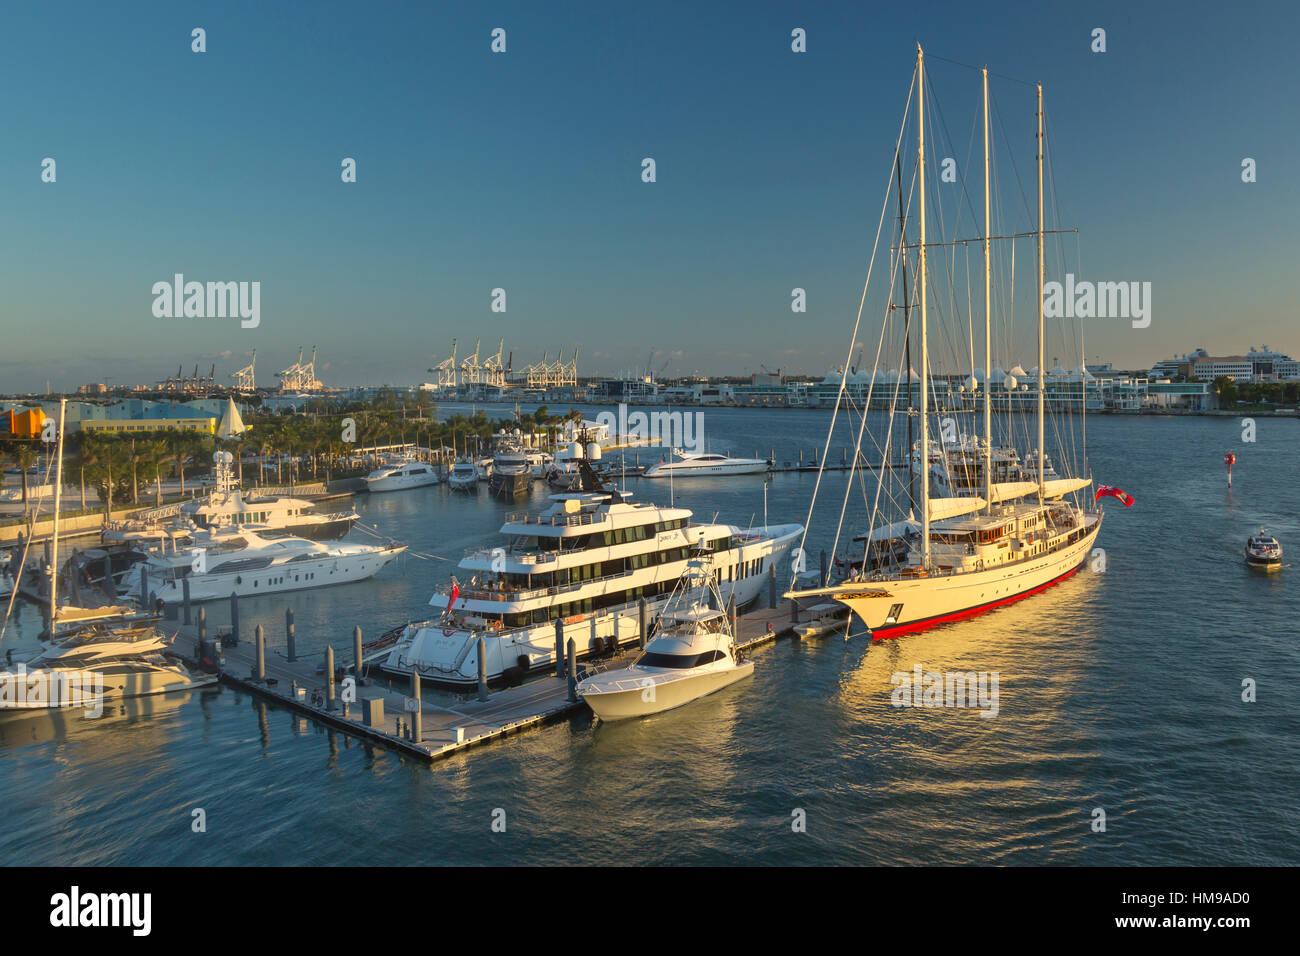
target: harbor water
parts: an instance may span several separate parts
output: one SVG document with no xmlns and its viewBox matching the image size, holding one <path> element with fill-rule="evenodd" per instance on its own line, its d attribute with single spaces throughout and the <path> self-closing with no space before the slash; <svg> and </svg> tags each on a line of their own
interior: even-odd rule
<svg viewBox="0 0 1300 956">
<path fill-rule="evenodd" d="M 1300 554 L 1300 489 L 1294 478 L 1299 421 L 1259 418 L 1256 443 L 1244 443 L 1237 418 L 1098 416 L 1087 421 L 1088 457 L 1095 479 L 1135 496 L 1133 508 L 1109 498 L 1097 554 L 1081 572 L 1043 593 L 982 616 L 876 645 L 856 633 L 777 643 L 755 651 L 755 677 L 686 707 L 643 720 L 601 725 L 584 713 L 429 765 L 353 739 L 228 687 L 130 703 L 92 721 L 75 712 L 0 717 L 0 861 L 25 864 L 298 865 L 511 864 L 1295 864 L 1300 861 L 1300 719 L 1290 697 L 1300 674 L 1298 568 L 1267 576 L 1246 569 L 1241 550 L 1247 535 L 1265 525 L 1292 554 Z M 272 649 L 284 649 L 284 608 L 295 610 L 299 654 L 318 654 L 329 644 L 348 663 L 354 625 L 370 637 L 425 614 L 434 585 L 445 582 L 466 549 L 495 543 L 505 511 L 542 507 L 548 490 L 536 482 L 528 504 L 453 493 L 445 485 L 356 498 L 362 523 L 410 544 L 412 552 L 368 582 L 241 601 L 243 636 L 263 623 Z M 829 411 L 713 409 L 704 412 L 711 450 L 790 459 L 822 447 Z M 626 482 L 634 497 L 693 508 L 697 519 L 756 526 L 764 521 L 764 477 Z M 998 709 L 894 706 L 895 677 L 922 671 L 996 674 Z M 846 525 L 863 531 L 868 503 L 852 474 L 826 472 L 808 542 L 811 567 L 830 542 L 849 485 Z M 816 474 L 788 472 L 765 481 L 770 522 L 805 522 Z M 39 610 L 22 603 L 4 644 L 19 653 L 34 646 Z M 846 421 L 831 444 L 831 462 L 853 441 Z M 210 627 L 223 628 L 230 609 L 208 603 Z M 1227 450 L 1238 455 L 1230 490 L 1221 459 Z M 649 464 L 659 451 L 630 452 Z"/>
</svg>

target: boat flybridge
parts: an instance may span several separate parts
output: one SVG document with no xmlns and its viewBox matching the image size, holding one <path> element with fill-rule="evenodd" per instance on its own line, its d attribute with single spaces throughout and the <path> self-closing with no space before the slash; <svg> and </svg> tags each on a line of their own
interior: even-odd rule
<svg viewBox="0 0 1300 956">
<path fill-rule="evenodd" d="M 639 637 L 639 601 L 644 598 L 651 616 L 663 606 L 692 558 L 700 552 L 709 553 L 717 589 L 740 608 L 760 595 L 773 566 L 780 565 L 803 530 L 801 525 L 789 524 L 746 529 L 717 523 L 691 524 L 691 510 L 632 501 L 628 495 L 602 483 L 584 458 L 578 460 L 583 476 L 582 490 L 550 495 L 551 504 L 539 513 L 510 513 L 500 531 L 506 540 L 500 547 L 469 550 L 459 565 L 461 576 L 438 588 L 429 603 L 438 611 L 434 619 L 407 625 L 381 666 L 389 674 L 410 675 L 413 669 L 428 679 L 444 684 L 471 685 L 477 681 L 479 639 L 483 639 L 484 673 L 489 680 L 519 681 L 529 670 L 555 663 L 557 622 L 562 622 L 564 644 L 573 639 L 578 657 L 603 653 Z"/>
<path fill-rule="evenodd" d="M 187 580 L 191 602 L 227 598 L 233 593 L 242 597 L 320 587 L 363 580 L 371 577 L 406 550 L 407 546 L 390 540 L 382 544 L 322 543 L 292 536 L 256 531 L 249 526 L 242 529 L 194 533 L 191 547 L 159 548 L 150 552 L 145 560 L 132 566 L 121 578 L 120 595 L 141 598 L 146 605 L 159 600 L 171 605 L 183 600 Z"/>
<path fill-rule="evenodd" d="M 735 647 L 734 629 L 706 557 L 688 561 L 685 572 L 663 608 L 644 652 L 630 666 L 605 671 L 586 678 L 577 685 L 577 693 L 600 719 L 608 721 L 654 714 L 679 707 L 728 686 L 752 674 L 754 663 L 740 658 Z"/>
<path fill-rule="evenodd" d="M 875 489 L 863 488 L 872 504 L 868 530 L 853 540 L 865 546 L 860 559 L 842 563 L 848 573 L 819 587 L 791 589 L 786 596 L 812 605 L 831 599 L 849 608 L 877 638 L 891 637 L 987 611 L 1035 593 L 1074 574 L 1087 559 L 1099 532 L 1103 514 L 1082 492 L 1092 478 L 1058 475 L 1045 454 L 1044 264 L 1042 87 L 1038 87 L 1038 222 L 1033 233 L 996 236 L 990 213 L 988 71 L 984 69 L 984 210 L 983 235 L 962 246 L 983 247 L 984 368 L 993 367 L 992 343 L 1015 338 L 1009 305 L 1001 319 L 1007 324 L 995 338 L 992 326 L 991 241 L 1032 236 L 1037 240 L 1037 343 L 1036 442 L 1024 461 L 1006 436 L 1029 424 L 995 394 L 989 378 L 1007 379 L 1001 375 L 984 377 L 972 417 L 982 412 L 982 435 L 934 439 L 929 339 L 938 331 L 928 326 L 928 291 L 925 132 L 925 106 L 932 93 L 926 81 L 924 55 L 918 46 L 913 88 L 917 145 L 914 175 L 918 240 L 908 241 L 905 194 L 908 173 L 900 143 L 886 200 L 889 209 L 897 187 L 898 227 L 891 250 L 894 260 L 881 334 L 882 364 L 886 341 L 897 347 L 898 368 L 910 368 L 915 331 L 912 312 L 919 309 L 919 409 L 913 410 L 913 391 L 907 388 L 905 414 L 897 391 L 890 406 L 889 423 L 907 422 L 911 460 L 903 473 L 889 468 L 889 436 L 871 436 L 883 450 L 882 467 L 874 473 Z M 948 325 L 957 340 L 970 333 L 971 342 L 948 346 L 953 354 L 974 356 L 975 314 Z M 1001 441 L 995 441 L 992 409 L 1001 403 L 1007 416 Z M 901 304 L 895 299 L 893 285 L 901 273 L 903 289 Z M 911 443 L 914 414 L 919 425 L 919 442 Z M 1014 302 L 1013 294 L 999 296 L 1002 302 Z M 909 274 L 915 278 L 915 289 L 908 290 Z M 900 311 L 901 324 L 890 317 Z"/>
<path fill-rule="evenodd" d="M 748 458 L 736 458 L 714 453 L 692 453 L 675 449 L 673 454 L 675 459 L 664 459 L 647 468 L 641 476 L 647 478 L 716 476 L 759 474 L 769 471 L 772 463 L 768 459 Z"/>
</svg>

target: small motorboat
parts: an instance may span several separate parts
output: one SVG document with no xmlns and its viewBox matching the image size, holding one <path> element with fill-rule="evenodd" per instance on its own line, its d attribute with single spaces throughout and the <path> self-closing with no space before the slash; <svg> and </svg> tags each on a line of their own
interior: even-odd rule
<svg viewBox="0 0 1300 956">
<path fill-rule="evenodd" d="M 741 659 L 736 652 L 733 630 L 706 560 L 691 560 L 658 619 L 654 634 L 639 658 L 629 666 L 598 673 L 579 682 L 576 692 L 603 721 L 645 716 L 676 708 L 719 690 L 753 674 L 753 662 Z"/>
<path fill-rule="evenodd" d="M 1250 567 L 1267 572 L 1279 571 L 1282 566 L 1282 547 L 1276 537 L 1267 533 L 1267 529 L 1261 528 L 1260 533 L 1248 537 L 1244 551 L 1246 563 Z"/>
</svg>

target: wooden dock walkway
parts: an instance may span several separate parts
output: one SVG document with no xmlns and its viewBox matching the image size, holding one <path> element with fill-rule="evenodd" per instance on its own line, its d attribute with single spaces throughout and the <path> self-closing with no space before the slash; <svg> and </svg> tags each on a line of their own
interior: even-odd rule
<svg viewBox="0 0 1300 956">
<path fill-rule="evenodd" d="M 266 681 L 257 679 L 257 645 L 253 633 L 241 633 L 238 643 L 221 646 L 219 672 L 222 681 L 352 735 L 420 759 L 435 761 L 529 728 L 552 722 L 586 708 L 582 700 L 570 700 L 568 679 L 555 676 L 553 666 L 547 676 L 533 678 L 518 686 L 489 691 L 486 701 L 470 696 L 458 701 L 431 700 L 428 694 L 420 694 L 420 739 L 412 739 L 411 698 L 393 685 L 403 683 L 399 678 L 364 678 L 355 689 L 355 701 L 342 702 L 343 685 L 335 683 L 336 704 L 332 710 L 325 703 L 328 681 L 324 652 L 307 654 L 294 661 L 268 646 L 264 651 Z M 737 616 L 737 645 L 742 651 L 795 635 L 789 601 L 770 608 L 760 599 L 761 607 Z M 198 625 L 165 621 L 161 628 L 178 630 L 173 650 L 189 661 L 198 661 Z M 598 662 L 578 662 L 579 675 L 595 667 L 604 670 L 630 663 L 639 649 L 634 643 L 617 657 Z M 335 668 L 352 670 L 352 653 L 345 648 L 341 654 L 336 651 Z M 367 701 L 382 700 L 382 717 L 373 725 L 366 723 L 366 712 L 378 706 Z M 220 633 L 215 621 L 206 623 L 209 648 Z M 799 620 L 808 620 L 807 612 L 799 612 Z M 211 602 L 203 607 L 220 607 L 220 602 Z"/>
</svg>

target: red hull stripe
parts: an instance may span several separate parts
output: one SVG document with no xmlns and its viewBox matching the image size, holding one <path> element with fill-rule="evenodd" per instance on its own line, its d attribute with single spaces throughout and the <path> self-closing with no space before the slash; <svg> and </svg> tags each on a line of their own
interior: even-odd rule
<svg viewBox="0 0 1300 956">
<path fill-rule="evenodd" d="M 1059 576 L 1026 592 L 970 608 L 893 627 L 875 629 L 872 633 L 873 640 L 884 640 L 927 629 L 941 624 L 979 615 L 1040 592 L 1062 581 L 1076 573 L 1084 565 L 1083 560 L 1078 565 Z"/>
</svg>

